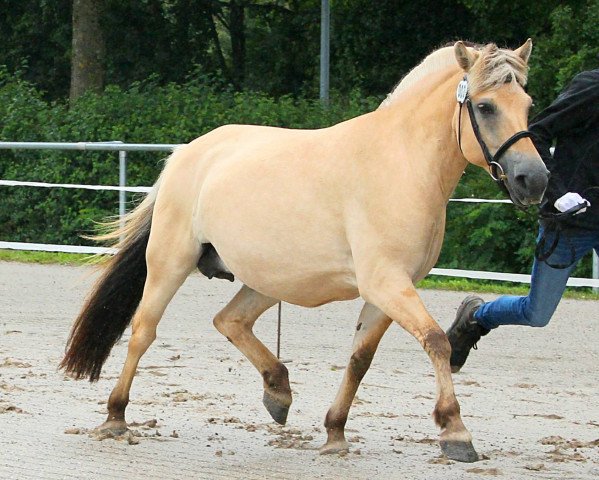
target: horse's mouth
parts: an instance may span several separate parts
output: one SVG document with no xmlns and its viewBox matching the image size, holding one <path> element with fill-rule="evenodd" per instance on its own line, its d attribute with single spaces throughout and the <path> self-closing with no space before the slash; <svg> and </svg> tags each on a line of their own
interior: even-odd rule
<svg viewBox="0 0 599 480">
<path fill-rule="evenodd" d="M 525 209 L 532 205 L 536 205 L 541 203 L 542 197 L 535 198 L 531 198 L 518 195 L 517 193 L 508 188 L 509 196 L 510 194 L 510 199 L 516 206 L 520 208 Z"/>
</svg>

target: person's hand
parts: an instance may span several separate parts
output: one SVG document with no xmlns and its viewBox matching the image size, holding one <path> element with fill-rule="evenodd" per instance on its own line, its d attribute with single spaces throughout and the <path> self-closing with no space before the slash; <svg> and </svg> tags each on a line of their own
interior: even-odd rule
<svg viewBox="0 0 599 480">
<path fill-rule="evenodd" d="M 582 197 L 576 192 L 568 192 L 554 202 L 554 205 L 557 210 L 561 212 L 565 212 L 581 204 L 585 204 L 590 208 L 590 202 Z M 585 207 L 574 213 L 577 214 L 585 212 L 587 208 Z"/>
</svg>

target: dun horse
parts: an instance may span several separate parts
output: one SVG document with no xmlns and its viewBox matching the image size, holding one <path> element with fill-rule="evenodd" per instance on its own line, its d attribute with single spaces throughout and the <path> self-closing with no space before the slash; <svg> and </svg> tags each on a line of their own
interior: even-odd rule
<svg viewBox="0 0 599 480">
<path fill-rule="evenodd" d="M 452 459 L 469 462 L 477 459 L 470 434 L 462 422 L 450 372 L 450 346 L 442 329 L 428 313 L 413 285 L 428 274 L 438 257 L 444 233 L 446 205 L 468 162 L 484 168 L 505 187 L 515 205 L 524 206 L 540 202 L 549 175 L 525 130 L 531 100 L 524 90 L 532 44 L 529 40 L 516 50 L 499 49 L 495 44 L 473 47 L 460 42 L 435 51 L 403 79 L 377 110 L 322 130 L 303 130 L 237 125 L 223 126 L 174 151 L 151 192 L 127 218 L 125 226 L 103 237 L 115 240 L 118 252 L 110 260 L 75 321 L 61 366 L 75 377 L 97 380 L 110 351 L 131 321 L 133 326 L 125 364 L 108 401 L 108 418 L 100 429 L 118 433 L 126 430 L 125 412 L 132 383 L 140 358 L 156 338 L 156 328 L 169 302 L 190 273 L 197 268 L 207 276 L 241 280 L 243 286 L 227 306 L 214 317 L 214 326 L 251 361 L 263 378 L 263 404 L 276 422 L 284 425 L 292 400 L 287 368 L 253 335 L 253 325 L 260 315 L 281 300 L 308 308 L 360 296 L 366 302 L 358 319 L 352 353 L 340 389 L 324 420 L 328 436 L 322 454 L 348 450 L 344 430 L 352 400 L 382 337 L 391 323 L 398 323 L 419 341 L 434 366 L 437 394 L 433 417 L 440 430 L 440 447 Z"/>
</svg>

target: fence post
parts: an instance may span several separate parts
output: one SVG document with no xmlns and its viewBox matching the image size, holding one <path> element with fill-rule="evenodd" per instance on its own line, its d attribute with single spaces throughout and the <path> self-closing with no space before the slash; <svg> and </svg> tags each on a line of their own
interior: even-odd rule
<svg viewBox="0 0 599 480">
<path fill-rule="evenodd" d="M 320 57 L 320 100 L 325 105 L 329 105 L 329 81 L 330 59 L 330 9 L 329 0 L 321 0 L 321 34 Z"/>
<path fill-rule="evenodd" d="M 594 279 L 599 279 L 599 258 L 596 251 L 593 251 L 593 260 L 592 275 Z M 596 293 L 599 293 L 599 287 L 593 287 L 593 291 Z"/>
<path fill-rule="evenodd" d="M 127 152 L 122 149 L 119 153 L 119 187 L 124 188 L 127 182 Z M 124 227 L 124 218 L 126 214 L 126 191 L 123 189 L 119 191 L 119 210 L 120 228 Z"/>
</svg>

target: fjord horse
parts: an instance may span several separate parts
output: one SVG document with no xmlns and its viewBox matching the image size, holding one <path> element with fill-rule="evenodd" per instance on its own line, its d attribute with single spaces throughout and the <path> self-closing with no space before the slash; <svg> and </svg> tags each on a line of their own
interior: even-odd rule
<svg viewBox="0 0 599 480">
<path fill-rule="evenodd" d="M 530 39 L 514 52 L 494 45 L 466 46 L 462 41 L 435 51 L 401 81 L 376 111 L 316 131 L 241 125 L 225 125 L 177 149 L 170 157 L 152 191 L 126 219 L 126 225 L 102 237 L 115 240 L 117 253 L 110 258 L 75 322 L 60 366 L 75 377 L 97 380 L 106 357 L 131 321 L 132 333 L 123 370 L 108 400 L 108 419 L 98 429 L 121 433 L 126 430 L 125 413 L 132 381 L 140 359 L 156 337 L 156 328 L 169 302 L 190 273 L 198 268 L 209 277 L 236 278 L 244 285 L 227 306 L 214 317 L 214 326 L 251 361 L 263 378 L 264 404 L 274 420 L 284 425 L 292 399 L 287 368 L 253 335 L 253 325 L 260 315 L 281 300 L 307 308 L 360 296 L 365 302 L 357 324 L 352 354 L 339 391 L 324 420 L 328 436 L 322 454 L 348 450 L 344 429 L 352 401 L 382 336 L 393 321 L 416 337 L 432 361 L 438 393 L 432 418 L 440 428 L 440 446 L 449 459 L 474 462 L 478 457 L 461 418 L 450 371 L 450 346 L 443 330 L 428 313 L 414 286 L 435 264 L 443 241 L 446 206 L 468 161 L 489 171 L 506 189 L 514 203 L 522 206 L 540 202 L 549 174 L 525 131 L 530 100 L 523 88 L 527 79 L 527 64 L 532 46 Z"/>
</svg>

